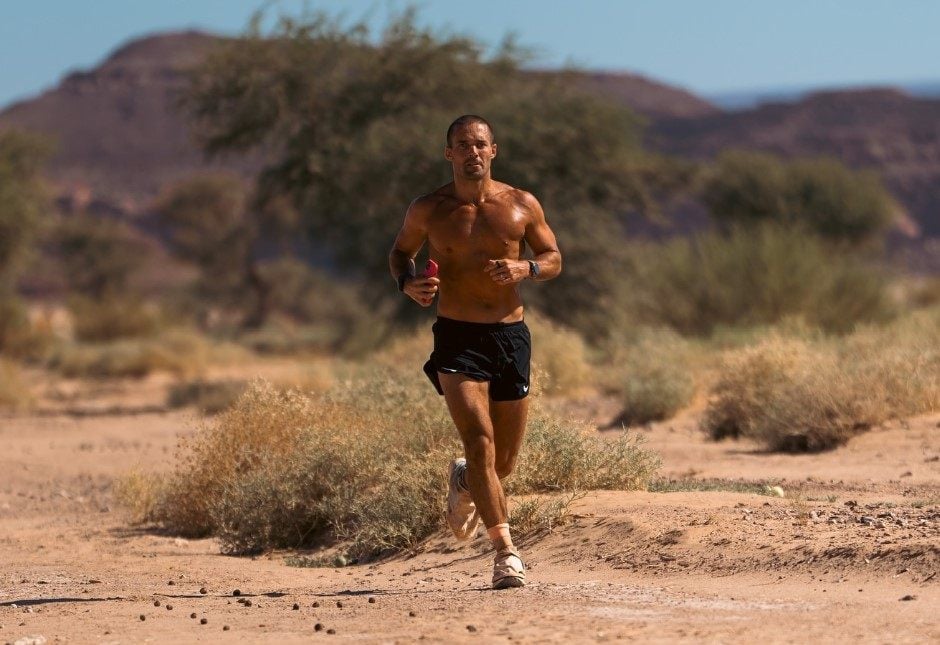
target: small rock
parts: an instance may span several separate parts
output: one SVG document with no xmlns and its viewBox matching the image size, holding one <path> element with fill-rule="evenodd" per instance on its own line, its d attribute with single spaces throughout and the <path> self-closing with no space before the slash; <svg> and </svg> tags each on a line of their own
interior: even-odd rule
<svg viewBox="0 0 940 645">
<path fill-rule="evenodd" d="M 252 602 L 250 599 L 246 599 L 243 606 L 250 607 L 252 606 Z"/>
<path fill-rule="evenodd" d="M 224 630 L 222 631 L 229 631 L 230 627 L 227 625 L 223 625 L 222 629 Z"/>
<path fill-rule="evenodd" d="M 139 617 L 140 622 L 141 621 L 145 621 L 146 620 L 146 616 L 143 614 L 142 613 Z"/>
<path fill-rule="evenodd" d="M 466 626 L 467 631 L 472 633 L 477 632 L 477 628 L 473 625 L 471 624 Z"/>
<path fill-rule="evenodd" d="M 417 614 L 414 610 L 410 610 L 412 611 L 409 611 L 409 617 L 416 617 L 417 615 Z"/>
<path fill-rule="evenodd" d="M 336 632 L 336 630 L 332 628 L 330 628 L 326 630 L 327 635 L 328 634 L 335 634 Z"/>
<path fill-rule="evenodd" d="M 917 599 L 916 595 L 909 594 L 900 598 L 900 601 L 912 601 Z"/>
<path fill-rule="evenodd" d="M 300 605 L 298 603 L 294 603 L 292 607 L 293 610 L 298 610 L 300 609 Z"/>
<path fill-rule="evenodd" d="M 197 618 L 197 614 L 195 612 L 190 614 L 190 618 L 193 619 Z"/>
<path fill-rule="evenodd" d="M 208 622 L 207 618 L 201 618 L 200 620 L 200 624 L 204 625 L 208 623 Z"/>
<path fill-rule="evenodd" d="M 156 607 L 162 606 L 160 600 L 154 600 L 153 605 Z"/>
<path fill-rule="evenodd" d="M 207 594 L 207 588 L 205 587 L 201 587 L 199 591 L 199 593 L 204 595 Z"/>
<path fill-rule="evenodd" d="M 374 597 L 369 597 L 368 599 L 368 603 L 373 604 L 377 601 L 376 600 Z"/>
<path fill-rule="evenodd" d="M 314 626 L 314 630 L 319 632 L 320 631 L 323 629 L 323 625 L 320 623 L 316 623 Z"/>
<path fill-rule="evenodd" d="M 167 604 L 165 608 L 166 608 L 168 611 L 173 609 L 173 605 L 171 604 Z"/>
<path fill-rule="evenodd" d="M 312 607 L 314 608 L 318 608 L 320 605 L 321 604 L 317 601 L 315 601 L 312 603 Z"/>
<path fill-rule="evenodd" d="M 343 604 L 342 601 L 336 601 L 336 607 L 339 608 L 343 608 Z"/>
<path fill-rule="evenodd" d="M 174 580 L 170 580 L 166 583 L 170 586 L 176 585 Z"/>
<path fill-rule="evenodd" d="M 241 591 L 239 589 L 235 589 L 232 593 L 233 596 L 237 597 L 241 595 Z"/>
</svg>

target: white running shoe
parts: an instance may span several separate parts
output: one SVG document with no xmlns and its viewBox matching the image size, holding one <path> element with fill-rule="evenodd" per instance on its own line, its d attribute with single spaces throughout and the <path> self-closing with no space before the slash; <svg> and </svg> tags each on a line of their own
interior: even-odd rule
<svg viewBox="0 0 940 645">
<path fill-rule="evenodd" d="M 501 589 L 525 586 L 525 567 L 518 552 L 512 547 L 507 547 L 497 552 L 494 563 L 492 583 L 493 589 Z"/>
<path fill-rule="evenodd" d="M 479 515 L 470 493 L 461 489 L 458 483 L 461 472 L 466 469 L 466 458 L 454 459 L 450 466 L 449 479 L 449 487 L 447 499 L 447 522 L 456 538 L 460 540 L 466 540 L 473 536 L 479 523 Z"/>
</svg>

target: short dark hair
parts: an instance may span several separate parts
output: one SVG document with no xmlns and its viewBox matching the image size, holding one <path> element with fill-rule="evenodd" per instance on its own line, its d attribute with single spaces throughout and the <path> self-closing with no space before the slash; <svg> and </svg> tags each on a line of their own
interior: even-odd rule
<svg viewBox="0 0 940 645">
<path fill-rule="evenodd" d="M 480 116 L 471 114 L 467 114 L 459 117 L 451 123 L 447 131 L 446 138 L 447 146 L 451 147 L 451 138 L 455 131 L 461 126 L 476 123 L 484 124 L 490 132 L 491 142 L 495 140 L 495 132 L 492 126 L 487 120 Z"/>
</svg>

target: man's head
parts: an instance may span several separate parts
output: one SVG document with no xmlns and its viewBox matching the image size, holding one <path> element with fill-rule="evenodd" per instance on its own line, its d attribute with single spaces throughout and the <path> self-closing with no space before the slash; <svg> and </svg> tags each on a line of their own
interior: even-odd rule
<svg viewBox="0 0 940 645">
<path fill-rule="evenodd" d="M 452 163 L 455 177 L 470 179 L 482 179 L 490 175 L 492 159 L 496 157 L 497 147 L 494 141 L 493 127 L 482 117 L 474 115 L 464 115 L 455 120 L 447 130 L 447 144 L 444 157 Z"/>
</svg>

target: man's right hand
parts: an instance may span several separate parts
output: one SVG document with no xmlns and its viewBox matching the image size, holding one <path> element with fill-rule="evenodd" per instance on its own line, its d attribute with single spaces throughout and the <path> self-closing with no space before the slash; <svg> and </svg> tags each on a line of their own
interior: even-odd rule
<svg viewBox="0 0 940 645">
<path fill-rule="evenodd" d="M 440 282 L 439 278 L 433 277 L 424 277 L 419 276 L 410 278 L 405 281 L 403 292 L 423 307 L 427 307 L 431 305 L 435 296 L 438 291 Z"/>
</svg>

